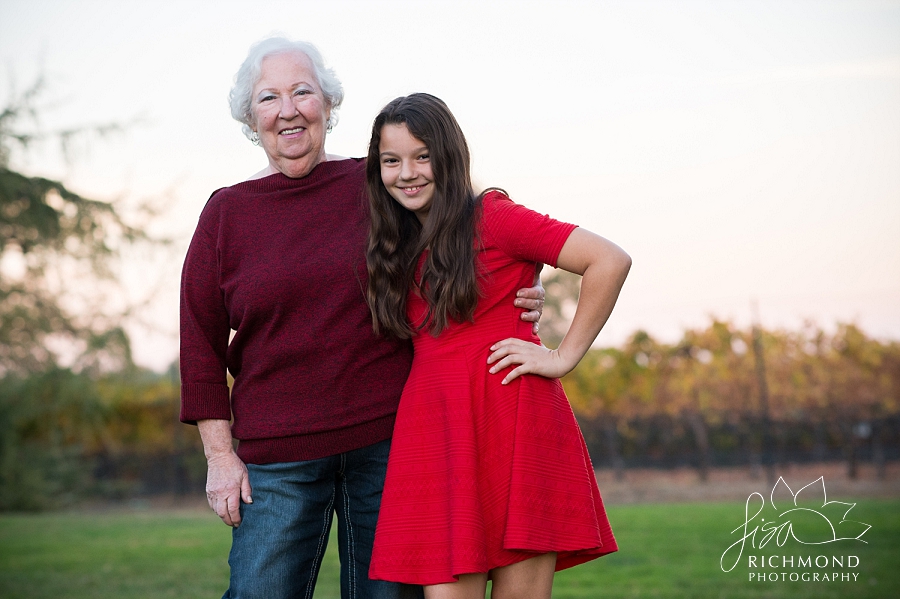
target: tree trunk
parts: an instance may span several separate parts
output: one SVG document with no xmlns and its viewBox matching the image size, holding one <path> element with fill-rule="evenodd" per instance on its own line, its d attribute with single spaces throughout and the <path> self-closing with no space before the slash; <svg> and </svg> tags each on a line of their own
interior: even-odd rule
<svg viewBox="0 0 900 599">
<path fill-rule="evenodd" d="M 753 348 L 755 360 L 755 367 L 759 392 L 762 435 L 762 445 L 761 449 L 762 461 L 766 471 L 768 482 L 774 485 L 775 479 L 775 468 L 774 457 L 772 453 L 773 445 L 772 425 L 769 407 L 769 394 L 766 374 L 761 329 L 754 325 L 752 333 Z"/>
<path fill-rule="evenodd" d="M 685 412 L 685 417 L 693 433 L 698 453 L 698 472 L 700 480 L 704 482 L 708 480 L 710 464 L 708 428 L 703 417 L 699 412 L 693 411 Z"/>
<path fill-rule="evenodd" d="M 750 471 L 750 477 L 754 480 L 758 480 L 763 476 L 762 465 L 762 459 L 760 449 L 761 444 L 759 442 L 756 435 L 757 427 L 756 419 L 750 414 L 743 414 L 738 425 L 741 445 L 744 449 L 746 458 L 746 462 Z"/>
<path fill-rule="evenodd" d="M 603 426 L 607 452 L 610 457 L 611 464 L 614 471 L 616 480 L 620 481 L 624 480 L 624 462 L 619 451 L 619 436 L 615 421 L 611 419 L 606 419 Z"/>
<path fill-rule="evenodd" d="M 168 372 L 176 398 L 173 404 L 176 410 L 175 420 L 176 424 L 173 429 L 172 461 L 173 491 L 175 496 L 182 497 L 188 494 L 189 490 L 188 474 L 185 462 L 187 453 L 184 435 L 184 426 L 178 420 L 180 413 L 180 402 L 177 396 L 180 389 L 180 376 L 176 363 L 171 365 Z"/>
<path fill-rule="evenodd" d="M 855 429 L 856 421 L 845 421 L 841 428 L 843 434 L 845 454 L 847 461 L 847 471 L 848 477 L 852 480 L 858 479 L 858 466 L 857 443 Z"/>
<path fill-rule="evenodd" d="M 884 419 L 878 418 L 873 421 L 872 440 L 872 456 L 873 464 L 875 468 L 876 476 L 878 480 L 885 480 L 886 476 L 886 464 L 883 439 Z"/>
<path fill-rule="evenodd" d="M 826 460 L 827 450 L 827 435 L 825 419 L 820 415 L 817 419 L 814 426 L 814 435 L 813 458 L 816 463 L 821 463 Z"/>
</svg>

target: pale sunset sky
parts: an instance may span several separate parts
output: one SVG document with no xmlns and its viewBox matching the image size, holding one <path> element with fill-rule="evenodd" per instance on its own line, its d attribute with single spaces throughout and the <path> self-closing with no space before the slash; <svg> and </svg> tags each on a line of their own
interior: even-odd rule
<svg viewBox="0 0 900 599">
<path fill-rule="evenodd" d="M 809 318 L 830 329 L 838 322 L 854 322 L 879 339 L 900 339 L 900 1 L 590 1 L 526 2 L 294 0 L 290 2 L 1 0 L 0 5 L 0 102 L 44 73 L 48 82 L 40 123 L 47 131 L 79 124 L 139 120 L 125 135 L 91 143 L 70 166 L 47 147 L 18 158 L 14 166 L 29 174 L 62 178 L 72 189 L 90 197 L 131 201 L 156 197 L 168 207 L 153 228 L 177 239 L 170 256 L 129 252 L 122 268 L 132 301 L 157 290 L 142 316 L 155 327 L 132 326 L 135 358 L 142 365 L 162 370 L 177 356 L 178 290 L 181 262 L 200 211 L 212 190 L 243 180 L 265 166 L 265 155 L 242 135 L 226 104 L 232 78 L 251 44 L 274 32 L 315 43 L 343 82 L 346 94 L 338 125 L 325 143 L 328 153 L 364 156 L 372 118 L 388 100 L 423 90 L 443 98 L 456 115 L 472 148 L 474 173 L 480 185 L 504 187 L 519 203 L 590 229 L 620 244 L 635 261 L 614 314 L 597 343 L 617 345 L 639 327 L 668 342 L 678 339 L 685 328 L 706 326 L 713 315 L 747 327 L 755 300 L 764 326 L 795 328 Z"/>
</svg>

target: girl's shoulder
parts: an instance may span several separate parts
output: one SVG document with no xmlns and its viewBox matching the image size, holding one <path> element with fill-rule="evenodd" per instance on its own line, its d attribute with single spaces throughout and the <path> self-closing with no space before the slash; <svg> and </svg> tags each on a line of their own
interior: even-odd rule
<svg viewBox="0 0 900 599">
<path fill-rule="evenodd" d="M 483 194 L 483 213 L 480 226 L 482 245 L 485 249 L 496 247 L 513 258 L 555 265 L 560 249 L 576 225 L 555 220 L 548 215 L 542 214 L 515 202 L 504 191 L 492 189 Z"/>
<path fill-rule="evenodd" d="M 485 208 L 489 207 L 493 209 L 501 207 L 506 203 L 513 203 L 511 199 L 505 190 L 498 188 L 489 188 L 481 194 L 481 200 L 482 204 Z"/>
<path fill-rule="evenodd" d="M 534 211 L 516 202 L 503 190 L 498 188 L 491 188 L 482 193 L 481 207 L 482 213 L 481 219 L 485 227 L 492 228 L 502 227 L 511 222 L 516 222 Z"/>
<path fill-rule="evenodd" d="M 497 188 L 489 188 L 481 194 L 481 221 L 486 224 L 494 221 L 498 218 L 503 219 L 505 214 L 510 210 L 514 210 L 517 205 L 504 190 Z"/>
</svg>

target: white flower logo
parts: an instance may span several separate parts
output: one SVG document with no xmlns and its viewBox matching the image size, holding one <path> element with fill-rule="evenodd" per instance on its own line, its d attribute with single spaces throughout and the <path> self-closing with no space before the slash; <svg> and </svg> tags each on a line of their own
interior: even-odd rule
<svg viewBox="0 0 900 599">
<path fill-rule="evenodd" d="M 731 534 L 742 531 L 742 536 L 724 551 L 720 559 L 720 566 L 724 573 L 731 571 L 739 562 L 748 538 L 753 549 L 763 548 L 774 538 L 777 546 L 782 547 L 790 538 L 804 545 L 818 545 L 841 541 L 856 541 L 867 543 L 862 538 L 872 525 L 847 519 L 848 514 L 857 504 L 837 501 L 828 501 L 823 476 L 803 487 L 795 493 L 781 476 L 771 490 L 768 506 L 760 493 L 753 492 L 746 501 L 744 523 L 733 530 Z M 737 555 L 732 563 L 727 556 L 737 548 Z M 759 506 L 751 517 L 751 502 Z M 757 532 L 762 535 L 757 545 Z"/>
</svg>

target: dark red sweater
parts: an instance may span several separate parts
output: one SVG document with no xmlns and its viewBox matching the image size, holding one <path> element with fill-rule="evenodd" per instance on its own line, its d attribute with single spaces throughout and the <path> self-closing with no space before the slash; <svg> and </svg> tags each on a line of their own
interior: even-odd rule
<svg viewBox="0 0 900 599">
<path fill-rule="evenodd" d="M 365 174 L 364 160 L 354 159 L 321 163 L 307 176 L 296 180 L 278 174 L 215 191 L 203 211 L 189 249 L 182 274 L 181 321 L 182 422 L 193 423 L 201 419 L 233 419 L 232 435 L 239 440 L 238 455 L 247 463 L 271 463 L 314 459 L 367 446 L 390 437 L 398 403 L 411 361 L 410 344 L 375 337 L 363 293 L 366 277 L 364 250 L 368 219 L 363 193 Z M 225 368 L 235 377 L 230 399 Z"/>
</svg>

